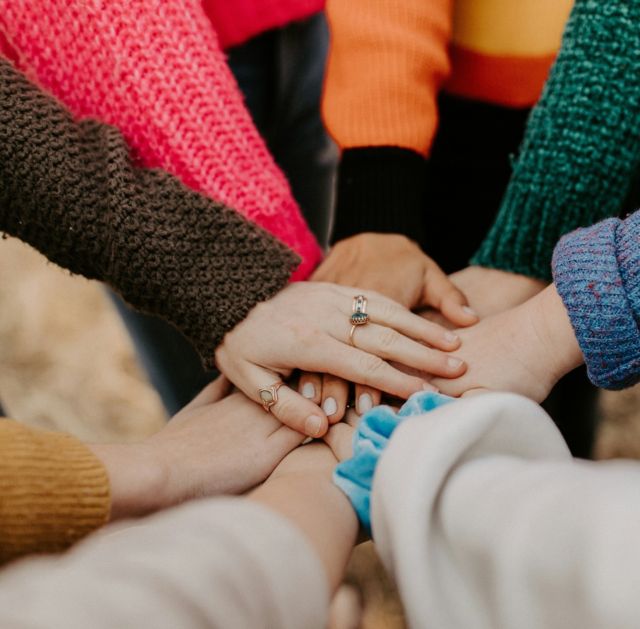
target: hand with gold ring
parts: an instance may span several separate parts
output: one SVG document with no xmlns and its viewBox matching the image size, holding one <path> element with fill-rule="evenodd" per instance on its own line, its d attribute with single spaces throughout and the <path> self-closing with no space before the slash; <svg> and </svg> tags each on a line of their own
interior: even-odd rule
<svg viewBox="0 0 640 629">
<path fill-rule="evenodd" d="M 421 377 L 405 373 L 390 364 L 399 363 L 431 375 L 452 378 L 463 375 L 466 364 L 446 353 L 458 349 L 459 339 L 455 334 L 411 312 L 388 298 L 373 292 L 317 282 L 291 284 L 270 300 L 257 305 L 239 325 L 226 335 L 215 355 L 217 366 L 238 388 L 288 426 L 311 437 L 320 437 L 328 430 L 330 412 L 320 407 L 320 395 L 305 396 L 287 385 L 286 381 L 296 369 L 326 374 L 380 390 L 401 398 L 406 398 L 413 393 L 432 386 Z M 367 297 L 355 307 L 353 298 Z M 351 332 L 356 319 L 361 323 Z"/>
</svg>

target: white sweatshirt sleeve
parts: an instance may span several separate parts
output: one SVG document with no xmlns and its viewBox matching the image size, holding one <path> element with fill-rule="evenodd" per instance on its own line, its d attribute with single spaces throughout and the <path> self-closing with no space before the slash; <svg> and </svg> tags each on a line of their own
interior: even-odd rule
<svg viewBox="0 0 640 629">
<path fill-rule="evenodd" d="M 407 421 L 397 429 L 380 461 L 374 481 L 372 497 L 373 534 L 386 567 L 395 575 L 411 626 L 444 629 L 635 629 L 640 623 L 640 465 L 636 463 L 596 463 L 573 460 L 551 419 L 534 403 L 511 394 L 492 394 L 470 398 Z"/>
<path fill-rule="evenodd" d="M 149 627 L 156 629 L 248 629 L 323 629 L 326 624 L 329 595 L 327 579 L 319 560 L 300 532 L 280 516 L 262 506 L 244 499 L 213 499 L 194 503 L 145 519 L 130 527 L 93 536 L 66 555 L 59 557 L 26 560 L 2 572 L 0 576 L 0 627 L 15 629 L 137 629 Z"/>
</svg>

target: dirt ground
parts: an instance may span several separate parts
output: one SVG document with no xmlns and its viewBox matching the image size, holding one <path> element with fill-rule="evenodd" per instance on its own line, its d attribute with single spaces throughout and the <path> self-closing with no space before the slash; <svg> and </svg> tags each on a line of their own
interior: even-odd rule
<svg viewBox="0 0 640 629">
<path fill-rule="evenodd" d="M 12 239 L 0 240 L 0 398 L 13 418 L 35 426 L 70 432 L 88 441 L 137 440 L 160 428 L 166 419 L 158 397 L 150 387 L 137 365 L 126 333 L 99 285 L 70 275 L 49 264 L 38 254 Z M 383 573 L 370 544 L 361 546 L 355 554 L 347 578 L 362 590 L 366 605 L 362 626 L 366 629 L 392 629 L 403 627 L 402 612 L 390 582 Z M 600 458 L 625 457 L 640 458 L 640 388 L 621 393 L 602 393 L 601 400 L 604 419 L 599 436 L 596 454 Z"/>
</svg>

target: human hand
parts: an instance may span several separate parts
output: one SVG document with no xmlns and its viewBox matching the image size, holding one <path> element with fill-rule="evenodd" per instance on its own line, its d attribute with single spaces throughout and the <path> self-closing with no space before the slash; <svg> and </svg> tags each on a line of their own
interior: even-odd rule
<svg viewBox="0 0 640 629">
<path fill-rule="evenodd" d="M 97 445 L 90 447 L 106 466 L 110 479 L 112 498 L 112 519 L 141 515 L 177 504 L 192 498 L 222 494 L 240 494 L 265 480 L 287 454 L 301 443 L 303 436 L 281 424 L 275 417 L 266 413 L 241 393 L 234 393 L 222 399 L 230 385 L 223 377 L 206 387 L 191 403 L 172 418 L 162 430 L 141 443 Z"/>
<path fill-rule="evenodd" d="M 345 420 L 330 427 L 323 439 L 331 450 L 339 463 L 352 457 L 353 453 L 353 438 L 354 430 L 356 429 L 361 418 L 359 414 L 350 408 L 346 413 Z"/>
<path fill-rule="evenodd" d="M 432 259 L 425 255 L 418 245 L 402 235 L 389 234 L 363 233 L 337 243 L 311 278 L 315 281 L 323 281 L 375 290 L 412 310 L 429 307 L 440 314 L 439 324 L 446 322 L 450 327 L 463 327 L 477 322 L 477 317 L 468 307 L 463 291 L 458 290 Z M 331 423 L 339 422 L 344 415 L 350 386 L 346 381 L 329 374 L 302 373 L 299 380 L 299 393 L 321 405 Z M 378 389 L 356 383 L 355 390 L 356 411 L 361 415 L 380 403 L 382 393 Z"/>
<path fill-rule="evenodd" d="M 389 299 L 371 291 L 366 292 L 370 322 L 355 329 L 353 348 L 349 342 L 353 297 L 362 292 L 358 289 L 316 282 L 291 284 L 269 301 L 257 305 L 243 322 L 227 334 L 216 352 L 216 362 L 221 371 L 252 400 L 260 402 L 260 389 L 288 378 L 294 369 L 331 374 L 340 378 L 379 389 L 406 400 L 414 392 L 432 388 L 423 378 L 401 372 L 386 361 L 392 361 L 418 369 L 422 372 L 447 378 L 461 376 L 465 368 L 463 363 L 444 352 L 455 350 L 459 344 L 457 336 L 407 310 Z M 308 399 L 283 384 L 277 391 L 277 399 L 271 410 L 275 417 L 287 425 L 311 437 L 321 437 L 329 426 L 326 414 L 315 402 L 317 397 Z"/>
<path fill-rule="evenodd" d="M 539 294 L 517 307 L 483 319 L 473 327 L 459 331 L 462 341 L 461 349 L 456 353 L 468 363 L 468 369 L 464 375 L 456 380 L 436 379 L 431 382 L 443 393 L 456 397 L 473 393 L 486 389 L 509 391 L 522 394 L 541 403 L 547 396 L 554 384 L 564 375 L 582 363 L 582 356 L 567 313 L 555 287 L 551 285 Z"/>
<path fill-rule="evenodd" d="M 426 255 L 416 243 L 399 234 L 364 233 L 341 241 L 335 244 L 325 259 L 312 275 L 312 281 L 328 282 L 375 291 L 412 310 L 430 307 L 440 311 L 454 326 L 463 327 L 475 323 L 477 318 L 468 308 L 465 296 L 430 257 Z"/>
<path fill-rule="evenodd" d="M 540 280 L 522 275 L 505 271 L 477 266 L 470 266 L 453 274 L 448 277 L 466 296 L 472 308 L 481 317 L 486 317 L 510 309 L 523 303 L 542 291 L 548 284 Z"/>
</svg>

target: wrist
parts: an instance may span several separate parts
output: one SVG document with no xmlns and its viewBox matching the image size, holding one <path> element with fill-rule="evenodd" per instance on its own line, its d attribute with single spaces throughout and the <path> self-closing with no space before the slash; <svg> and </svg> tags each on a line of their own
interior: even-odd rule
<svg viewBox="0 0 640 629">
<path fill-rule="evenodd" d="M 553 283 L 543 291 L 530 300 L 531 323 L 539 340 L 539 349 L 544 357 L 544 362 L 549 368 L 555 379 L 559 379 L 583 363 L 583 356 L 574 332 L 570 319 L 562 301 Z"/>
<path fill-rule="evenodd" d="M 111 493 L 111 503 L 110 520 L 143 516 L 174 504 L 167 494 L 168 471 L 151 446 L 141 443 L 139 444 L 108 444 L 88 446 L 102 463 L 107 471 Z"/>
</svg>

